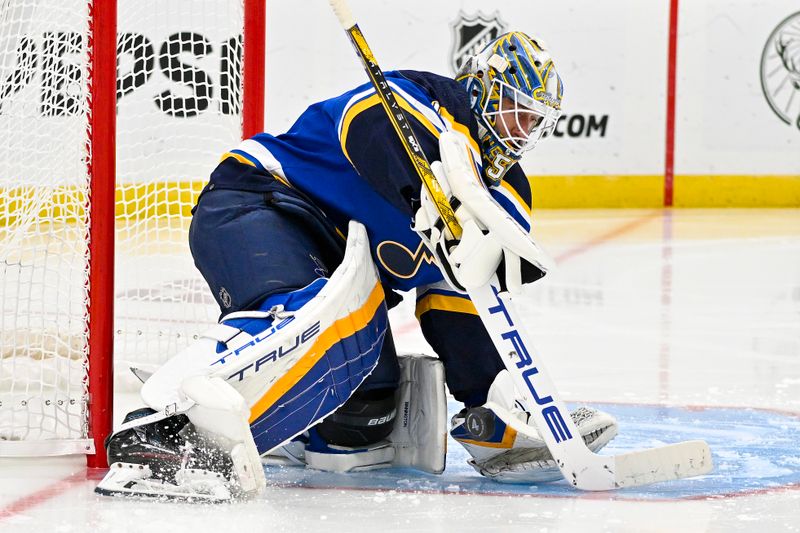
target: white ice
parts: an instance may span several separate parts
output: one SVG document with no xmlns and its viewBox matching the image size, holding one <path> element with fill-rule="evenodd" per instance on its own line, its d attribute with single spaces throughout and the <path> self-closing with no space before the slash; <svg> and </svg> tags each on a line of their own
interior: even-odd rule
<svg viewBox="0 0 800 533">
<path fill-rule="evenodd" d="M 534 235 L 559 263 L 558 270 L 530 288 L 524 309 L 540 355 L 564 397 L 569 401 L 618 405 L 634 415 L 621 421 L 620 434 L 643 447 L 670 441 L 670 406 L 682 413 L 727 407 L 725 421 L 698 417 L 682 430 L 726 444 L 718 447 L 716 476 L 732 484 L 720 493 L 702 479 L 691 497 L 673 495 L 665 484 L 639 490 L 635 495 L 516 489 L 506 494 L 463 492 L 462 487 L 475 485 L 477 474 L 452 461 L 460 456 L 457 443 L 450 442 L 449 476 L 447 486 L 400 476 L 395 487 L 371 489 L 348 483 L 329 485 L 312 480 L 304 486 L 272 483 L 259 500 L 227 505 L 205 505 L 110 499 L 92 493 L 99 473 L 87 471 L 83 457 L 0 459 L 0 532 L 24 532 L 250 532 L 345 531 L 352 532 L 459 531 L 593 532 L 800 531 L 800 483 L 784 481 L 800 478 L 800 443 L 790 441 L 780 456 L 770 456 L 765 427 L 775 442 L 800 433 L 800 210 L 656 210 L 536 211 Z M 430 352 L 416 327 L 410 298 L 390 313 L 399 351 Z M 639 410 L 659 411 L 667 418 L 637 420 Z M 132 399 L 120 396 L 116 416 L 118 420 Z M 763 427 L 750 420 L 758 415 L 765 419 Z"/>
</svg>

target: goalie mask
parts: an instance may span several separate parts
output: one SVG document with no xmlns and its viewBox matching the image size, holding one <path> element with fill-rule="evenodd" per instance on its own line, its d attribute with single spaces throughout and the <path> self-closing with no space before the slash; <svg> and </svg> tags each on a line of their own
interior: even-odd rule
<svg viewBox="0 0 800 533">
<path fill-rule="evenodd" d="M 470 97 L 471 107 L 478 119 L 485 176 L 495 185 L 500 182 L 508 168 L 521 159 L 523 153 L 533 148 L 540 139 L 552 133 L 560 115 L 563 87 L 551 57 L 540 42 L 520 32 L 512 32 L 503 35 L 490 43 L 480 52 L 466 61 L 455 78 L 465 87 Z"/>
</svg>

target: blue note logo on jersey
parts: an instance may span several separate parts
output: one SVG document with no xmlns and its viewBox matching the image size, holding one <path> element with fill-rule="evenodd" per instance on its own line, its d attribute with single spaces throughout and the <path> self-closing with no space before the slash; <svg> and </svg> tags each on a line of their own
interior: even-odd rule
<svg viewBox="0 0 800 533">
<path fill-rule="evenodd" d="M 470 15 L 460 11 L 456 20 L 451 25 L 453 40 L 450 56 L 450 62 L 453 74 L 457 73 L 467 58 L 478 53 L 490 42 L 506 31 L 507 25 L 501 18 L 497 11 L 490 15 L 485 15 L 480 12 Z"/>
<path fill-rule="evenodd" d="M 434 259 L 432 255 L 421 241 L 413 252 L 407 247 L 401 243 L 394 241 L 387 240 L 380 243 L 377 247 L 376 252 L 380 263 L 389 273 L 398 278 L 405 279 L 413 278 L 424 263 L 430 264 L 434 263 Z"/>
</svg>

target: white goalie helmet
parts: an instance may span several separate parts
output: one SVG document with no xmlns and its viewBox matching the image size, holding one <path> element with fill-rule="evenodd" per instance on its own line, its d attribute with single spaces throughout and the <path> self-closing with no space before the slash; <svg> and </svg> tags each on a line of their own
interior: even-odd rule
<svg viewBox="0 0 800 533">
<path fill-rule="evenodd" d="M 552 133 L 560 116 L 563 86 L 549 53 L 541 42 L 521 32 L 512 32 L 502 35 L 490 43 L 480 52 L 466 61 L 456 77 L 469 93 L 472 110 L 478 119 L 483 154 L 484 174 L 494 184 L 499 183 L 506 171 L 540 140 Z"/>
</svg>

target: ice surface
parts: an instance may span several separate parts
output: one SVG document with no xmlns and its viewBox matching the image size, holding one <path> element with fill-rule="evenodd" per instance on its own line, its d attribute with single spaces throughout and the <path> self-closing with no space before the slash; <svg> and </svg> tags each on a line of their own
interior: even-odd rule
<svg viewBox="0 0 800 533">
<path fill-rule="evenodd" d="M 83 458 L 0 459 L 0 529 L 3 533 L 39 531 L 70 532 L 254 532 L 343 531 L 354 532 L 463 531 L 588 532 L 800 531 L 800 210 L 690 210 L 536 211 L 534 234 L 559 262 L 558 270 L 531 288 L 524 309 L 540 355 L 569 404 L 587 403 L 611 412 L 620 420 L 620 434 L 606 451 L 617 452 L 701 437 L 710 443 L 716 466 L 709 476 L 609 493 L 579 493 L 562 483 L 535 486 L 501 485 L 483 479 L 464 462 L 466 452 L 450 440 L 447 469 L 441 477 L 396 470 L 347 475 L 269 467 L 267 492 L 259 500 L 219 506 L 150 502 L 101 498 L 92 492 L 98 473 L 87 473 Z M 414 323 L 411 297 L 390 313 L 396 342 L 401 351 L 430 352 Z M 119 396 L 118 418 L 131 400 Z"/>
</svg>

